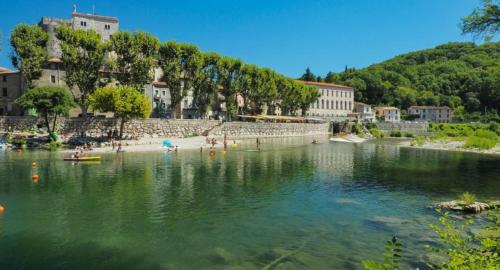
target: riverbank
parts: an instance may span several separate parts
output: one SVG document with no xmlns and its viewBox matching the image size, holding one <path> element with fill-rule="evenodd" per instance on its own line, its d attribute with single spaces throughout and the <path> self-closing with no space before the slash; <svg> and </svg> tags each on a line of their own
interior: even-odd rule
<svg viewBox="0 0 500 270">
<path fill-rule="evenodd" d="M 405 141 L 399 142 L 399 146 L 404 147 L 414 148 L 421 149 L 438 150 L 451 151 L 456 151 L 478 153 L 485 154 L 500 155 L 500 144 L 494 147 L 489 149 L 469 148 L 465 147 L 466 142 L 462 141 L 442 140 L 425 140 L 425 141 L 418 143 L 414 141 Z"/>
</svg>

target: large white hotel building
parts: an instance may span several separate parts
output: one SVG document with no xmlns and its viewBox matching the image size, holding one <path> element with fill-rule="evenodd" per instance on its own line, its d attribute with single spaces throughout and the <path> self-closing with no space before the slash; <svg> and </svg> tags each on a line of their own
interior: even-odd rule
<svg viewBox="0 0 500 270">
<path fill-rule="evenodd" d="M 329 83 L 301 81 L 299 81 L 302 83 L 309 85 L 318 87 L 321 95 L 316 102 L 312 104 L 309 110 L 305 115 L 309 116 L 325 118 L 338 117 L 344 117 L 353 112 L 354 108 L 354 90 L 352 87 Z"/>
</svg>

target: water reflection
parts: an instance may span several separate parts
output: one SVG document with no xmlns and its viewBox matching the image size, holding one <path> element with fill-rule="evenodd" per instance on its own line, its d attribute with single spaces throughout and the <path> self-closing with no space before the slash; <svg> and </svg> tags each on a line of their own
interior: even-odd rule
<svg viewBox="0 0 500 270">
<path fill-rule="evenodd" d="M 116 261 L 116 270 L 131 261 L 126 258 L 136 256 L 145 266 L 193 269 L 219 269 L 232 266 L 248 269 L 262 268 L 283 256 L 287 258 L 280 267 L 304 269 L 358 269 L 362 259 L 376 257 L 382 252 L 382 243 L 393 234 L 400 235 L 409 246 L 409 261 L 418 261 L 418 244 L 433 242 L 427 225 L 435 219 L 435 215 L 425 207 L 432 201 L 450 198 L 467 189 L 482 197 L 494 197 L 500 189 L 500 173 L 499 158 L 472 154 L 399 148 L 389 143 L 367 143 L 358 145 L 329 143 L 323 138 L 318 145 L 310 145 L 311 138 L 262 139 L 262 152 L 247 152 L 255 147 L 252 142 L 211 158 L 205 152 L 189 151 L 174 153 L 131 153 L 116 155 L 104 155 L 101 164 L 72 164 L 61 161 L 61 156 L 42 152 L 6 153 L 0 156 L 0 202 L 8 209 L 0 219 L 0 265 L 15 268 L 11 260 L 26 261 L 26 270 L 34 265 L 49 266 L 59 261 L 68 261 L 61 268 L 75 267 L 82 258 L 75 253 L 89 254 L 89 262 L 83 263 L 81 268 L 94 265 L 94 260 L 99 260 L 92 250 L 102 251 Z M 31 163 L 34 159 L 38 162 L 39 184 L 31 182 Z M 29 259 L 24 254 L 40 254 Z"/>
</svg>

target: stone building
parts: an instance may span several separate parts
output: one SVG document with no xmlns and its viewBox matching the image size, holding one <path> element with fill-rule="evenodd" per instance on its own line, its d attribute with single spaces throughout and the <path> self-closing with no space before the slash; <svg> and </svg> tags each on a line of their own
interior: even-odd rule
<svg viewBox="0 0 500 270">
<path fill-rule="evenodd" d="M 15 100 L 22 95 L 22 91 L 24 88 L 24 82 L 21 75 L 19 71 L 15 71 L 0 67 L 0 116 L 9 115 L 22 115 L 23 111 L 20 107 L 15 104 Z"/>
<path fill-rule="evenodd" d="M 389 122 L 400 122 L 401 118 L 400 109 L 399 109 L 395 107 L 389 107 L 385 106 L 383 107 L 375 107 L 374 109 L 376 113 L 376 118 L 382 121 Z"/>
<path fill-rule="evenodd" d="M 452 110 L 447 106 L 411 106 L 408 110 L 408 115 L 415 117 L 415 120 L 434 122 L 441 123 L 448 123 L 452 121 Z"/>
<path fill-rule="evenodd" d="M 321 95 L 315 103 L 311 104 L 309 111 L 306 114 L 306 116 L 312 116 L 324 118 L 345 117 L 353 111 L 354 107 L 354 89 L 351 87 L 342 85 L 327 83 L 316 82 L 298 81 L 307 85 L 315 86 L 320 90 Z"/>
</svg>

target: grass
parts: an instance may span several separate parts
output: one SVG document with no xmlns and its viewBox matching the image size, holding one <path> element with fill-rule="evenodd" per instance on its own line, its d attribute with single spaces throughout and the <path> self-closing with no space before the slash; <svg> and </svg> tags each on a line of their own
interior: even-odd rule
<svg viewBox="0 0 500 270">
<path fill-rule="evenodd" d="M 465 202 L 467 204 L 471 204 L 475 202 L 476 201 L 476 197 L 475 195 L 468 192 L 465 192 L 459 196 L 459 200 Z"/>
</svg>

